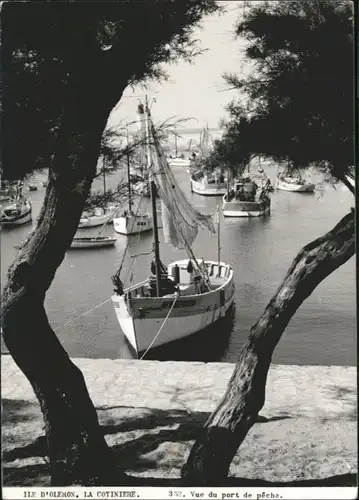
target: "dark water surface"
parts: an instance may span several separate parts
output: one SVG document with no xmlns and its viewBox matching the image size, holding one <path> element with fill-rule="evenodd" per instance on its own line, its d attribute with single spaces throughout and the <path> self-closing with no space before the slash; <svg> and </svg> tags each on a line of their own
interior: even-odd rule
<svg viewBox="0 0 359 500">
<path fill-rule="evenodd" d="M 261 313 L 280 283 L 293 259 L 301 247 L 332 228 L 354 203 L 353 196 L 343 187 L 325 187 L 313 194 L 300 194 L 278 191 L 273 194 L 271 216 L 265 219 L 224 219 L 221 225 L 222 259 L 234 267 L 236 290 L 236 305 L 231 314 L 219 324 L 199 334 L 170 346 L 164 346 L 147 355 L 147 359 L 167 359 L 209 361 L 235 361 L 252 325 Z M 68 252 L 47 295 L 46 304 L 49 319 L 65 348 L 71 356 L 101 358 L 128 358 L 132 357 L 116 319 L 111 300 L 97 307 L 109 298 L 112 292 L 111 276 L 119 266 L 126 243 L 126 237 L 117 234 L 116 248 L 93 250 L 73 250 Z M 356 365 L 356 313 L 355 260 L 353 258 L 321 283 L 301 307 L 287 328 L 275 352 L 273 362 L 279 364 Z M 19 244 L 32 228 L 30 224 L 22 227 L 1 231 L 1 277 L 3 282 L 8 267 L 18 250 L 13 246 Z M 196 207 L 205 213 L 213 213 L 221 198 L 206 198 L 190 193 L 188 172 L 179 166 L 174 170 L 183 188 Z M 217 237 L 202 230 L 193 246 L 197 257 L 217 259 Z M 135 235 L 130 238 L 130 253 L 148 252 L 152 247 L 152 235 L 148 232 L 139 239 Z M 151 254 L 136 258 L 134 282 L 146 278 L 149 273 Z M 161 248 L 161 258 L 165 264 L 177 258 L 186 258 L 185 253 L 163 244 Z M 39 211 L 45 190 L 42 186 L 39 191 L 26 194 L 33 202 L 34 221 Z M 97 234 L 98 227 L 80 231 L 85 235 Z M 116 176 L 108 178 L 108 185 L 117 183 Z M 108 226 L 103 234 L 113 234 L 112 226 Z M 125 275 L 131 259 L 126 259 L 124 267 Z M 93 188 L 100 189 L 102 184 L 96 180 Z M 269 170 L 269 177 L 275 177 L 275 170 Z"/>
</svg>

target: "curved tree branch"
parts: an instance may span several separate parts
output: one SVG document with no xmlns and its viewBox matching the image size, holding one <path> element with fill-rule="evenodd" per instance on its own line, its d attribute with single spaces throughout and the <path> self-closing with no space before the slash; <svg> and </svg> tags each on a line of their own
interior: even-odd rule
<svg viewBox="0 0 359 500">
<path fill-rule="evenodd" d="M 265 403 L 265 386 L 273 352 L 289 322 L 301 304 L 326 277 L 347 261 L 355 253 L 354 209 L 329 232 L 305 246 L 298 254 L 289 269 L 282 283 L 257 322 L 252 326 L 248 340 L 241 352 L 233 374 L 230 380 L 224 397 L 207 421 L 203 430 L 192 448 L 187 462 L 182 470 L 182 476 L 186 485 L 211 486 L 219 486 L 225 483 L 231 462 L 239 447 L 254 424 L 259 412 Z"/>
<path fill-rule="evenodd" d="M 341 177 L 340 178 L 340 179 L 343 183 L 349 190 L 354 196 L 355 194 L 355 186 L 354 182 L 351 182 L 350 177 L 349 177 L 345 175 Z"/>
</svg>

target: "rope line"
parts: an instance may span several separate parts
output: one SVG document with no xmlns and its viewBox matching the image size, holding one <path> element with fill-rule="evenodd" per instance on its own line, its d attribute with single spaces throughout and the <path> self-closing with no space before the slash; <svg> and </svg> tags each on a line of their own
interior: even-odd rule
<svg viewBox="0 0 359 500">
<path fill-rule="evenodd" d="M 132 260 L 132 264 L 131 267 L 133 268 L 135 264 L 136 260 L 136 255 L 138 251 L 139 247 L 140 241 L 141 232 L 138 232 L 137 237 L 136 247 L 134 256 L 131 256 Z M 134 272 L 132 272 L 130 279 L 130 286 L 133 282 L 134 278 Z"/>
<path fill-rule="evenodd" d="M 149 351 L 161 332 L 167 321 L 171 313 L 176 302 L 180 295 L 177 293 L 172 304 L 170 309 L 169 310 L 167 315 L 158 331 L 154 338 L 146 350 L 141 357 L 140 360 L 144 360 L 143 359 L 148 352 Z"/>
<path fill-rule="evenodd" d="M 116 274 L 120 275 L 124 262 L 129 246 L 129 239 L 128 237 L 126 245 L 121 261 L 119 268 Z M 139 212 L 141 204 L 143 197 L 143 195 L 141 195 L 140 200 L 137 207 L 135 214 L 135 218 L 136 218 Z"/>
<path fill-rule="evenodd" d="M 77 320 L 84 316 L 85 316 L 98 308 L 105 304 L 111 300 L 111 297 L 110 297 L 104 301 L 93 307 L 87 311 L 78 315 L 73 318 L 72 318 L 67 321 L 62 325 L 58 327 L 53 329 L 54 332 L 58 331 L 60 329 L 65 328 Z"/>
</svg>

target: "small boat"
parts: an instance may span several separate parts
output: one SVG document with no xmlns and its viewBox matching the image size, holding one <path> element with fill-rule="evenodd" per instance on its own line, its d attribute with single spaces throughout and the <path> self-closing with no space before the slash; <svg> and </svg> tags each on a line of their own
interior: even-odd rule
<svg viewBox="0 0 359 500">
<path fill-rule="evenodd" d="M 32 220 L 32 206 L 30 201 L 21 195 L 20 197 L 3 206 L 1 210 L 0 222 L 3 227 L 13 227 L 25 224 Z"/>
<path fill-rule="evenodd" d="M 231 190 L 230 190 L 224 195 L 222 208 L 224 217 L 257 217 L 266 215 L 270 213 L 270 194 L 273 189 L 269 179 L 267 179 L 260 188 L 249 176 L 235 181 Z"/>
<path fill-rule="evenodd" d="M 85 211 L 82 215 L 79 223 L 78 228 L 82 229 L 87 228 L 101 226 L 106 223 L 110 223 L 115 211 L 112 209 L 104 209 L 99 207 L 95 207 L 92 211 Z"/>
<path fill-rule="evenodd" d="M 137 234 L 153 229 L 153 219 L 151 214 L 138 210 L 135 213 L 132 209 L 132 198 L 134 189 L 131 182 L 131 172 L 130 157 L 127 153 L 127 176 L 128 198 L 128 210 L 123 211 L 123 214 L 113 219 L 113 225 L 116 232 L 125 235 Z M 144 114 L 143 106 L 139 105 L 138 114 Z M 145 196 L 148 194 L 144 186 L 142 189 L 141 196 Z M 149 191 L 149 197 L 151 194 L 148 183 L 145 184 Z M 127 137 L 128 139 L 128 132 Z"/>
<path fill-rule="evenodd" d="M 139 133 L 140 140 L 139 151 L 139 165 L 137 169 L 137 174 L 139 178 L 136 183 L 133 184 L 132 189 L 135 193 L 142 197 L 149 198 L 151 197 L 151 191 L 147 165 L 146 143 L 145 118 L 144 109 L 142 104 L 139 104 L 137 108 L 137 125 Z M 156 191 L 155 193 L 155 197 L 159 197 Z"/>
<path fill-rule="evenodd" d="M 191 162 L 189 158 L 185 158 L 184 154 L 179 154 L 178 150 L 177 137 L 177 131 L 175 130 L 173 134 L 174 138 L 174 156 L 170 155 L 168 159 L 168 164 L 171 166 L 189 167 Z M 176 125 L 175 128 L 176 130 Z"/>
<path fill-rule="evenodd" d="M 79 222 L 78 228 L 81 229 L 90 228 L 104 225 L 111 222 L 117 210 L 117 207 L 112 205 L 108 205 L 103 208 L 101 207 L 95 207 L 91 209 L 87 210 L 83 212 Z M 106 195 L 106 173 L 109 169 L 105 165 L 102 159 L 102 168 L 100 174 L 102 171 L 103 181 L 103 194 Z"/>
<path fill-rule="evenodd" d="M 299 172 L 294 172 L 287 169 L 287 170 L 277 175 L 276 189 L 281 190 L 296 192 L 314 192 L 315 188 L 315 184 L 310 182 L 306 181 Z"/>
<path fill-rule="evenodd" d="M 151 213 L 145 213 L 141 212 L 135 213 L 131 211 L 125 211 L 121 216 L 114 218 L 113 222 L 114 228 L 116 232 L 124 235 L 128 235 L 135 234 L 151 230 L 153 229 L 153 219 Z"/>
<path fill-rule="evenodd" d="M 28 190 L 31 191 L 37 191 L 38 189 L 36 185 L 34 184 L 28 184 Z"/>
<path fill-rule="evenodd" d="M 179 157 L 176 156 L 172 158 L 169 158 L 168 163 L 171 167 L 177 166 L 184 167 L 189 167 L 191 164 L 191 158 Z"/>
<path fill-rule="evenodd" d="M 95 236 L 91 237 L 74 237 L 70 249 L 91 249 L 96 248 L 113 247 L 117 241 L 115 237 L 103 236 Z"/>
<path fill-rule="evenodd" d="M 141 360 L 150 349 L 197 333 L 224 316 L 234 301 L 235 290 L 232 266 L 220 260 L 220 245 L 218 236 L 218 260 L 197 259 L 192 251 L 191 246 L 197 236 L 199 227 L 206 227 L 210 232 L 215 232 L 212 216 L 201 214 L 192 206 L 179 187 L 154 131 L 146 99 L 146 111 L 147 133 L 152 138 L 148 147 L 148 163 L 150 167 L 152 197 L 156 186 L 162 203 L 162 219 L 164 240 L 172 246 L 186 251 L 188 258 L 171 262 L 166 268 L 160 259 L 160 248 L 158 235 L 157 214 L 153 203 L 152 210 L 154 242 L 154 258 L 151 264 L 151 277 L 125 289 L 120 278 L 122 265 L 112 279 L 115 288 L 112 298 L 117 319 L 125 337 L 137 354 L 142 353 Z"/>
<path fill-rule="evenodd" d="M 48 181 L 42 181 L 41 183 L 43 187 L 47 187 L 48 183 Z"/>
<path fill-rule="evenodd" d="M 205 162 L 209 155 L 213 147 L 213 141 L 209 130 L 208 125 L 202 129 L 201 134 L 199 147 L 200 149 L 200 156 L 193 155 L 191 161 L 193 173 L 190 174 L 191 191 L 202 196 L 222 196 L 227 192 L 228 182 L 227 176 L 224 175 L 222 169 L 218 168 L 211 172 L 204 168 Z"/>
<path fill-rule="evenodd" d="M 227 179 L 221 171 L 207 172 L 200 170 L 191 175 L 191 189 L 194 193 L 205 196 L 223 196 L 227 191 Z"/>
</svg>

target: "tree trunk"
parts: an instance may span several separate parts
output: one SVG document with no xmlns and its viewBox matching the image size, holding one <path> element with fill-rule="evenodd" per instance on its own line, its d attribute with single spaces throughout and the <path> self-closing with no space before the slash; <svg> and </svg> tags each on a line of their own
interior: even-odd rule
<svg viewBox="0 0 359 500">
<path fill-rule="evenodd" d="M 40 403 L 44 419 L 49 453 L 52 485 L 59 486 L 75 484 L 92 485 L 122 484 L 120 478 L 116 477 L 115 464 L 100 427 L 95 409 L 89 396 L 82 373 L 71 361 L 57 338 L 48 321 L 44 307 L 45 295 L 67 251 L 76 232 L 80 217 L 95 174 L 102 133 L 109 113 L 114 103 L 100 106 L 94 103 L 93 91 L 82 97 L 75 91 L 76 96 L 64 111 L 64 119 L 59 129 L 57 149 L 49 169 L 49 182 L 36 227 L 20 250 L 8 273 L 8 280 L 4 290 L 2 308 L 3 334 L 5 343 L 15 361 L 30 382 Z M 122 94 L 118 91 L 117 98 Z"/>
<path fill-rule="evenodd" d="M 248 340 L 242 350 L 223 399 L 207 421 L 192 449 L 187 462 L 182 469 L 182 476 L 185 485 L 196 486 L 221 486 L 225 484 L 231 463 L 238 448 L 255 422 L 259 412 L 265 403 L 265 386 L 273 352 L 290 320 L 302 303 L 325 278 L 350 258 L 355 253 L 354 224 L 354 210 L 351 211 L 331 231 L 307 245 L 297 255 L 275 295 L 273 296 L 259 320 L 252 326 Z"/>
</svg>

